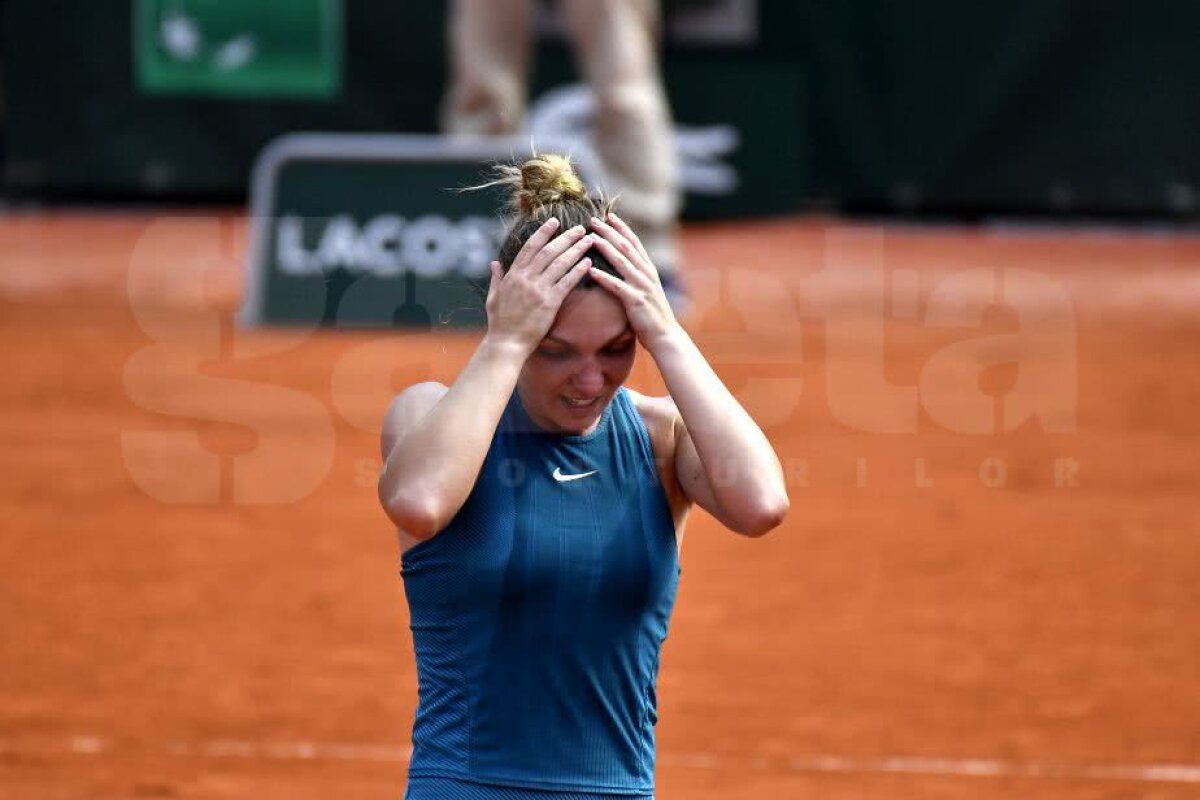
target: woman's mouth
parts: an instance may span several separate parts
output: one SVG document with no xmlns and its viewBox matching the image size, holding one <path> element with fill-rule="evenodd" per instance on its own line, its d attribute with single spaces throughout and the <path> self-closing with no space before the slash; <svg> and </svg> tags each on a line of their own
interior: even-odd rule
<svg viewBox="0 0 1200 800">
<path fill-rule="evenodd" d="M 586 398 L 574 398 L 566 396 L 560 396 L 560 400 L 572 415 L 584 415 L 593 411 L 599 401 L 600 397 Z"/>
</svg>

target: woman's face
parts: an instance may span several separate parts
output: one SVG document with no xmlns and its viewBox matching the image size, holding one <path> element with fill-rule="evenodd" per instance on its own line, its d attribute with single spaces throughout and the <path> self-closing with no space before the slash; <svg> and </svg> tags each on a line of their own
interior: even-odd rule
<svg viewBox="0 0 1200 800">
<path fill-rule="evenodd" d="M 517 387 L 526 412 L 540 428 L 558 433 L 581 434 L 594 430 L 604 410 L 631 371 L 636 351 L 636 336 L 630 326 L 622 303 L 604 288 L 595 288 L 573 290 L 565 299 L 550 330 L 524 364 Z"/>
</svg>

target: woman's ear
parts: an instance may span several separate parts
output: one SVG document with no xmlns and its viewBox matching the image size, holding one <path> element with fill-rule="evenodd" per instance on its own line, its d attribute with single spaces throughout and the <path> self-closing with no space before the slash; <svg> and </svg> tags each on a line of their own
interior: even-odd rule
<svg viewBox="0 0 1200 800">
<path fill-rule="evenodd" d="M 503 279 L 503 270 L 499 261 L 492 261 L 489 266 L 491 277 L 487 294 L 487 299 L 490 300 L 493 295 L 498 284 Z"/>
</svg>

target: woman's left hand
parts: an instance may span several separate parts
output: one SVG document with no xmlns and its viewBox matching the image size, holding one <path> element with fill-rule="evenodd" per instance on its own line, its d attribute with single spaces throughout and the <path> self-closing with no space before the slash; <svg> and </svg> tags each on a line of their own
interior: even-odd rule
<svg viewBox="0 0 1200 800">
<path fill-rule="evenodd" d="M 609 213 L 607 222 L 594 217 L 591 226 L 597 236 L 594 246 L 623 275 L 624 281 L 593 266 L 588 269 L 591 277 L 621 300 L 625 307 L 631 326 L 646 349 L 653 352 L 655 344 L 675 331 L 679 326 L 665 294 L 658 272 L 640 240 L 628 225 L 615 214 Z"/>
</svg>

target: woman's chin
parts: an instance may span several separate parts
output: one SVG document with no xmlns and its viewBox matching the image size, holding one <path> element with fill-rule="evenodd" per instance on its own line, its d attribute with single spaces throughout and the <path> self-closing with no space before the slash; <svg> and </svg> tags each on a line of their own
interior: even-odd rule
<svg viewBox="0 0 1200 800">
<path fill-rule="evenodd" d="M 605 397 L 597 397 L 590 404 L 581 407 L 569 403 L 566 398 L 559 396 L 557 400 L 552 419 L 564 434 L 576 435 L 588 432 L 594 427 L 603 412 L 605 405 Z"/>
</svg>

